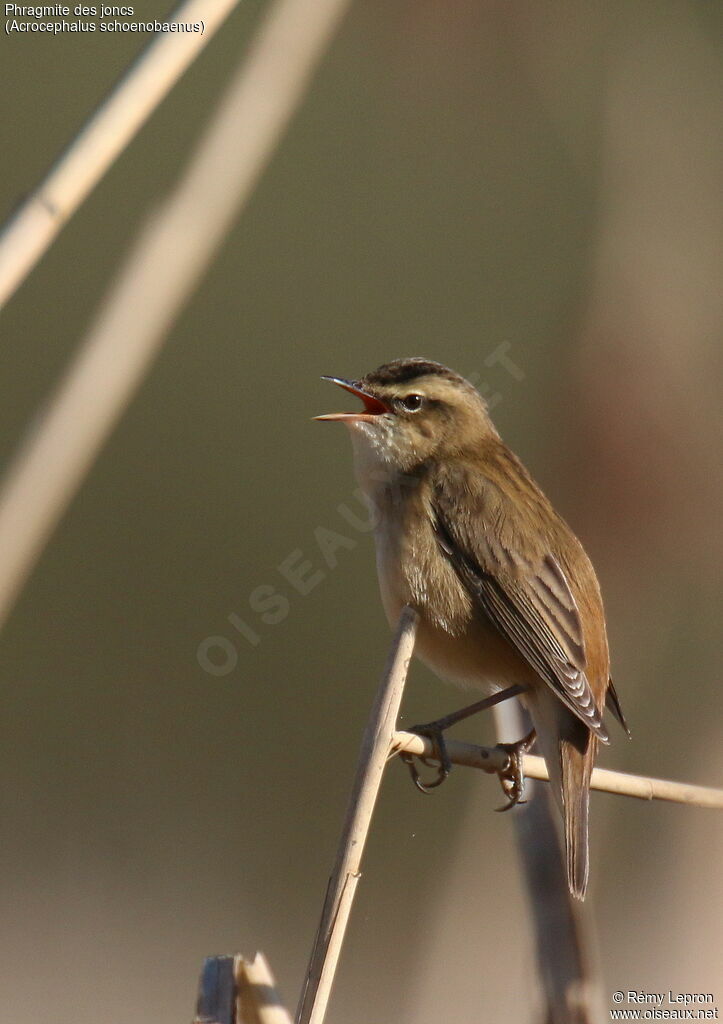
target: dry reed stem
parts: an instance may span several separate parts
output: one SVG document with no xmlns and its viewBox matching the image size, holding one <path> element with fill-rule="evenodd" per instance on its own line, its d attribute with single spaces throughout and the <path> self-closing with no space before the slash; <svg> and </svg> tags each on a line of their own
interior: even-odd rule
<svg viewBox="0 0 723 1024">
<path fill-rule="evenodd" d="M 660 800 L 708 808 L 723 809 L 723 790 L 643 776 L 634 775 L 595 767 L 592 776 L 591 789 L 647 800 Z M 447 750 L 452 763 L 481 769 L 493 774 L 503 769 L 506 761 L 506 753 L 498 748 L 489 748 L 447 739 Z M 395 735 L 393 754 L 407 752 L 433 760 L 433 742 L 427 738 L 399 730 Z M 546 766 L 542 757 L 526 754 L 523 758 L 523 770 L 526 777 L 549 782 Z"/>
<path fill-rule="evenodd" d="M 257 952 L 253 960 L 249 961 L 240 956 L 236 957 L 235 966 L 235 974 L 237 990 L 236 1024 L 291 1024 L 291 1016 L 284 1006 L 276 988 L 276 983 L 264 954 Z"/>
<path fill-rule="evenodd" d="M 240 0 L 187 0 L 170 20 L 179 23 L 204 23 L 204 32 L 159 33 L 91 117 L 39 186 L 20 207 L 0 235 L 0 308 L 4 305 L 50 245 L 60 230 L 181 76 L 210 40 Z"/>
<path fill-rule="evenodd" d="M 418 617 L 414 610 L 408 607 L 403 611 L 364 734 L 351 796 L 333 870 L 329 882 L 319 925 L 296 1018 L 296 1024 L 323 1024 L 331 989 L 358 880 L 362 856 L 383 774 L 396 735 L 394 730 L 415 640 Z"/>
<path fill-rule="evenodd" d="M 314 70 L 350 0 L 277 0 L 269 9 L 243 63 L 229 86 L 180 183 L 158 212 L 144 226 L 94 324 L 35 429 L 17 455 L 0 492 L 0 628 L 53 529 L 81 483 L 100 448 L 142 380 L 179 311 L 195 289 L 271 157 L 286 126 L 301 101 Z"/>
</svg>

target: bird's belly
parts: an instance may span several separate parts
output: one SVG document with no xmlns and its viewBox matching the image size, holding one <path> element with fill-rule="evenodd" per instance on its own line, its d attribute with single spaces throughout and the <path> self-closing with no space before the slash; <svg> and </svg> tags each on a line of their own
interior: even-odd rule
<svg viewBox="0 0 723 1024">
<path fill-rule="evenodd" d="M 463 622 L 444 627 L 433 613 L 435 593 L 428 593 L 426 600 L 415 599 L 402 570 L 400 560 L 385 542 L 385 538 L 377 537 L 377 564 L 381 596 L 386 615 L 391 627 L 395 628 L 404 605 L 410 604 L 418 610 L 420 616 L 414 653 L 440 677 L 461 686 L 493 691 L 517 684 L 527 685 L 536 681 L 535 674 L 528 664 L 491 624 L 481 609 L 473 609 Z"/>
<path fill-rule="evenodd" d="M 452 635 L 429 622 L 422 612 L 415 652 L 437 675 L 459 685 L 493 691 L 517 684 L 526 685 L 530 680 L 531 670 L 508 643 L 481 615 L 475 615 L 466 629 L 458 635 Z"/>
</svg>

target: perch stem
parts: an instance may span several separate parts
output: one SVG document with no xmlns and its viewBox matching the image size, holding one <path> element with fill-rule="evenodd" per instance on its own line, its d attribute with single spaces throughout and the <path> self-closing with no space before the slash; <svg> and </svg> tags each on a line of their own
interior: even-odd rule
<svg viewBox="0 0 723 1024">
<path fill-rule="evenodd" d="M 325 1014 L 358 880 L 361 860 L 382 778 L 395 736 L 395 726 L 414 645 L 418 616 L 413 609 L 406 607 L 403 611 L 364 735 L 351 796 L 333 870 L 329 882 L 319 925 L 296 1018 L 296 1024 L 322 1024 Z"/>
<path fill-rule="evenodd" d="M 600 768 L 594 768 L 591 780 L 591 789 L 647 800 L 660 800 L 709 808 L 723 808 L 723 790 L 714 788 L 631 774 Z M 504 769 L 507 754 L 497 747 L 484 747 L 447 739 L 446 746 L 450 761 L 454 764 L 482 769 L 492 775 Z M 430 738 L 399 730 L 394 737 L 392 754 L 406 752 L 435 761 L 434 745 Z M 524 776 L 549 782 L 546 765 L 542 757 L 526 754 L 523 758 Z"/>
</svg>

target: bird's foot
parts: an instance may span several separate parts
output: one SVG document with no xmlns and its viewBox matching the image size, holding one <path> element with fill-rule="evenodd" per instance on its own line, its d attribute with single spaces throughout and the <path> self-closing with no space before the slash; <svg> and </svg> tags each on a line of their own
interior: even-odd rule
<svg viewBox="0 0 723 1024">
<path fill-rule="evenodd" d="M 437 769 L 437 776 L 432 782 L 423 782 L 419 774 L 415 760 L 415 755 L 408 753 L 401 753 L 401 758 L 408 767 L 414 784 L 422 793 L 429 794 L 446 780 L 450 773 L 452 767 L 447 750 L 444 734 L 443 720 L 441 720 L 411 727 L 408 731 L 430 739 L 433 745 L 433 759 L 438 762 Z M 419 760 L 426 766 L 432 766 L 430 758 L 420 756 Z"/>
<path fill-rule="evenodd" d="M 522 757 L 530 748 L 537 737 L 534 728 L 525 737 L 513 743 L 499 743 L 496 748 L 502 750 L 508 755 L 507 765 L 497 775 L 508 802 L 503 806 L 496 809 L 500 812 L 507 811 L 519 803 L 525 802 L 522 798 L 524 794 L 524 775 L 522 769 Z"/>
</svg>

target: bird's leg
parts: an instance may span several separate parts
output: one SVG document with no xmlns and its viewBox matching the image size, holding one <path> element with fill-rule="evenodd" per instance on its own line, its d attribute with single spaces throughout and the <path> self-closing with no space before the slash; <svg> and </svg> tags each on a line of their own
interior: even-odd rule
<svg viewBox="0 0 723 1024">
<path fill-rule="evenodd" d="M 522 757 L 530 748 L 536 739 L 536 732 L 534 728 L 524 737 L 513 743 L 497 743 L 497 748 L 506 752 L 508 756 L 508 761 L 504 769 L 497 774 L 504 793 L 508 801 L 506 805 L 495 809 L 500 812 L 507 811 L 522 801 L 524 790 L 524 775 L 522 769 Z"/>
<path fill-rule="evenodd" d="M 520 695 L 526 688 L 520 685 L 514 685 L 441 718 L 428 723 L 413 726 L 408 731 L 430 738 L 434 746 L 434 759 L 439 762 L 436 779 L 428 783 L 423 782 L 420 777 L 412 754 L 404 753 L 400 755 L 409 768 L 414 783 L 421 792 L 428 793 L 443 783 L 451 772 L 451 765 L 443 733 L 453 725 L 477 713 L 490 708 L 505 700 Z M 423 764 L 429 765 L 429 758 L 419 757 Z M 513 755 L 508 751 L 511 766 Z"/>
</svg>

